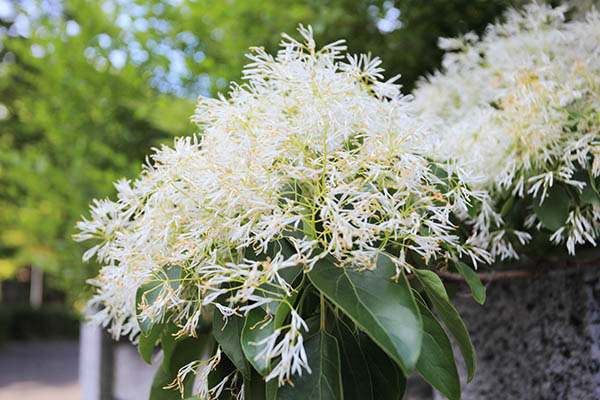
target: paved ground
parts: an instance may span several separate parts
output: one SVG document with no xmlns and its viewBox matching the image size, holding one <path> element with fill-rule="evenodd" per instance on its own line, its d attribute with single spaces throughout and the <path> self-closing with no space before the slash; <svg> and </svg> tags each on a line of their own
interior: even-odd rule
<svg viewBox="0 0 600 400">
<path fill-rule="evenodd" d="M 80 400 L 80 389 L 78 381 L 78 369 L 79 349 L 77 341 L 46 341 L 42 342 L 12 343 L 0 347 L 0 400 Z M 147 400 L 152 379 L 157 363 L 151 367 L 143 362 L 134 346 L 125 343 L 116 345 L 114 395 L 115 400 Z M 413 376 L 410 380 L 405 398 L 409 400 L 431 400 L 431 390 L 427 384 Z"/>
<path fill-rule="evenodd" d="M 76 341 L 54 341 L 50 342 L 12 343 L 0 346 L 0 400 L 32 400 L 36 399 L 53 400 L 78 400 L 80 397 L 77 379 L 78 371 L 78 346 Z"/>
<path fill-rule="evenodd" d="M 77 341 L 47 341 L 43 342 L 11 343 L 0 347 L 0 400 L 80 400 L 80 390 L 78 382 L 78 366 L 79 350 Z M 115 400 L 143 400 L 147 399 L 154 368 L 144 363 L 139 356 L 135 347 L 127 344 L 119 344 L 115 353 L 116 379 L 114 383 L 115 395 Z"/>
</svg>

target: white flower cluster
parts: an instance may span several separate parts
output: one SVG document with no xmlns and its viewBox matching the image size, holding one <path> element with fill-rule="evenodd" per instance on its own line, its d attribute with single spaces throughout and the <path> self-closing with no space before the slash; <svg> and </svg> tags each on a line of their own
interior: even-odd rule
<svg viewBox="0 0 600 400">
<path fill-rule="evenodd" d="M 511 10 L 506 14 L 504 23 L 489 26 L 481 40 L 472 32 L 459 39 L 440 39 L 440 45 L 448 51 L 443 59 L 443 72 L 437 72 L 420 83 L 415 92 L 414 108 L 437 136 L 431 153 L 438 157 L 456 160 L 470 173 L 472 187 L 487 190 L 494 200 L 508 193 L 521 198 L 531 196 L 541 203 L 551 186 L 559 182 L 579 192 L 587 185 L 578 176 L 578 170 L 590 171 L 594 178 L 600 176 L 600 120 L 598 113 L 600 106 L 600 15 L 596 10 L 589 12 L 585 21 L 564 22 L 566 7 L 553 8 L 547 5 L 532 3 L 520 11 Z M 574 253 L 575 244 L 595 243 L 600 230 L 600 209 L 599 204 L 572 205 L 566 225 L 554 232 L 553 239 L 556 243 L 566 241 L 569 252 Z M 487 243 L 495 256 L 517 257 L 509 242 L 503 240 L 506 235 L 515 234 L 522 243 L 530 238 L 529 233 L 502 229 L 502 220 L 487 204 L 485 212 L 473 221 L 479 236 L 477 243 L 483 246 Z M 542 227 L 532 208 L 523 228 Z"/>
<path fill-rule="evenodd" d="M 379 60 L 364 56 L 344 56 L 342 41 L 316 49 L 311 29 L 300 28 L 304 43 L 286 36 L 276 58 L 259 49 L 253 49 L 242 86 L 233 85 L 228 98 L 200 99 L 193 119 L 203 131 L 198 137 L 177 139 L 174 146 L 157 150 L 136 182 L 122 181 L 116 184 L 119 199 L 96 201 L 91 210 L 91 219 L 79 222 L 77 240 L 98 239 L 102 241 L 85 254 L 86 260 L 95 255 L 104 266 L 93 283 L 97 290 L 92 302 L 103 307 L 94 319 L 111 327 L 112 333 L 134 336 L 140 331 L 135 316 L 136 290 L 167 264 L 182 267 L 181 284 L 175 288 L 166 280 L 157 300 L 145 306 L 141 317 L 170 316 L 181 329 L 179 333 L 193 335 L 205 306 L 214 305 L 225 317 L 242 314 L 273 300 L 277 293 L 263 290 L 265 283 L 282 289 L 284 297 L 291 289 L 280 274 L 283 269 L 300 264 L 308 271 L 321 256 L 332 255 L 345 267 L 373 268 L 377 253 L 393 246 L 398 270 L 407 266 L 406 253 L 413 252 L 428 260 L 467 256 L 475 262 L 488 258 L 485 252 L 459 241 L 449 218 L 454 209 L 467 210 L 471 194 L 461 182 L 442 191 L 440 179 L 431 172 L 429 161 L 421 155 L 426 134 L 407 112 L 408 101 L 392 81 L 383 82 Z M 288 333 L 279 330 L 268 341 L 266 358 L 282 359 L 269 378 L 288 379 L 292 373 L 308 368 L 301 335 L 304 322 L 294 310 Z M 276 241 L 287 236 L 296 249 L 293 255 L 280 254 L 260 262 L 246 256 L 249 248 L 258 255 Z M 217 297 L 228 299 L 217 303 Z"/>
</svg>

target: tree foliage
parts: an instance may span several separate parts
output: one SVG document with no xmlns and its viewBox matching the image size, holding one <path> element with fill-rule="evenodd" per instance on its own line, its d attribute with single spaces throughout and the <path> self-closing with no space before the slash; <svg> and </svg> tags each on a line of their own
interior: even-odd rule
<svg viewBox="0 0 600 400">
<path fill-rule="evenodd" d="M 0 99 L 5 115 L 0 128 L 0 219 L 1 231 L 0 254 L 7 268 L 31 265 L 50 271 L 65 285 L 81 286 L 81 280 L 94 271 L 85 271 L 80 262 L 81 248 L 70 239 L 75 221 L 92 197 L 102 197 L 112 192 L 112 181 L 137 170 L 149 148 L 165 139 L 191 132 L 185 122 L 192 108 L 189 103 L 169 95 L 161 94 L 148 85 L 148 72 L 130 63 L 119 70 L 110 64 L 90 61 L 86 55 L 100 33 L 118 31 L 94 3 L 76 1 L 58 17 L 45 16 L 33 21 L 37 27 L 24 37 L 13 30 L 3 27 Z M 79 32 L 74 34 L 73 22 L 79 26 Z"/>
<path fill-rule="evenodd" d="M 81 247 L 70 240 L 74 223 L 91 199 L 113 194 L 111 182 L 121 177 L 134 176 L 150 147 L 173 136 L 193 134 L 194 128 L 185 122 L 193 110 L 192 99 L 199 94 L 213 95 L 231 80 L 239 80 L 247 46 L 261 44 L 269 51 L 275 50 L 282 31 L 292 32 L 298 23 L 311 24 L 322 44 L 347 37 L 350 52 L 371 52 L 382 57 L 389 76 L 402 73 L 401 81 L 408 91 L 418 76 L 438 66 L 441 54 L 436 45 L 438 36 L 451 36 L 473 29 L 480 31 L 508 5 L 508 0 L 447 2 L 442 0 L 419 2 L 410 0 L 388 1 L 360 1 L 348 0 L 295 2 L 291 1 L 210 0 L 178 2 L 136 1 L 127 2 L 68 0 L 62 2 L 14 3 L 0 15 L 0 227 L 0 276 L 6 276 L 19 267 L 33 265 L 52 272 L 61 285 L 79 290 L 83 279 L 92 275 L 96 266 L 81 267 Z"/>
</svg>

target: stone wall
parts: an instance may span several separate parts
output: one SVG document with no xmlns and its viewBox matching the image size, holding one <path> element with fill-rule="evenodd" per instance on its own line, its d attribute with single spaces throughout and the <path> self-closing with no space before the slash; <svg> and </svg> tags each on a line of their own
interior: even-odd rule
<svg viewBox="0 0 600 400">
<path fill-rule="evenodd" d="M 463 400 L 531 399 L 548 400 L 564 399 L 591 400 L 600 398 L 600 267 L 549 272 L 544 275 L 512 280 L 494 281 L 489 285 L 486 303 L 483 307 L 464 295 L 453 300 L 469 331 L 477 354 L 477 370 L 474 380 L 468 384 L 463 382 Z M 464 365 L 460 365 L 461 377 L 466 377 Z M 455 350 L 459 364 L 463 364 L 459 352 Z M 434 399 L 442 399 L 442 395 L 436 394 Z"/>
</svg>

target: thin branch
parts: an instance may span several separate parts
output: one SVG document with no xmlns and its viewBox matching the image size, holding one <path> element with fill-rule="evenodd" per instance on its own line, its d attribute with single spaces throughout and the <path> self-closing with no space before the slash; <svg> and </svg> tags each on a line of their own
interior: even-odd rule
<svg viewBox="0 0 600 400">
<path fill-rule="evenodd" d="M 544 275 L 552 271 L 563 270 L 568 270 L 585 268 L 600 267 L 600 258 L 594 258 L 572 259 L 566 259 L 554 261 L 547 260 L 538 262 L 533 266 L 525 267 L 519 269 L 507 270 L 493 270 L 489 272 L 477 273 L 482 282 L 491 282 L 497 280 L 505 280 L 520 279 Z M 464 280 L 462 274 L 444 271 L 435 271 L 443 280 L 459 282 Z"/>
</svg>

